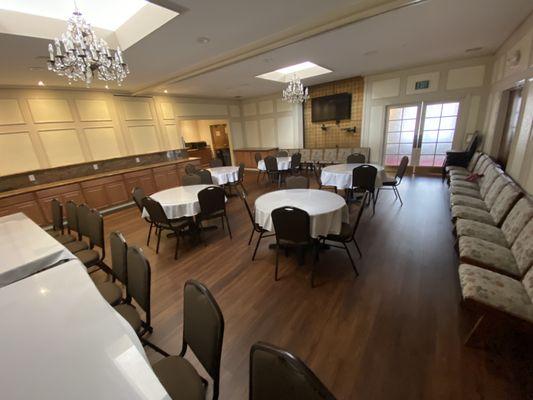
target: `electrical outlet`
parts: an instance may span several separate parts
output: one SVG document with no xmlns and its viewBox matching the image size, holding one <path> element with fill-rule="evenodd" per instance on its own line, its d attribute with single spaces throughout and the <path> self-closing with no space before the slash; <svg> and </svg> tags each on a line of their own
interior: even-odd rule
<svg viewBox="0 0 533 400">
<path fill-rule="evenodd" d="M 135 159 L 136 163 L 140 163 L 140 161 L 139 157 L 136 157 Z"/>
<path fill-rule="evenodd" d="M 98 170 L 99 168 L 98 164 L 93 164 L 93 168 L 94 170 Z"/>
<path fill-rule="evenodd" d="M 30 174 L 29 176 L 28 174 L 28 178 L 30 182 L 35 182 L 35 180 L 36 180 L 34 175 L 32 174 Z"/>
</svg>

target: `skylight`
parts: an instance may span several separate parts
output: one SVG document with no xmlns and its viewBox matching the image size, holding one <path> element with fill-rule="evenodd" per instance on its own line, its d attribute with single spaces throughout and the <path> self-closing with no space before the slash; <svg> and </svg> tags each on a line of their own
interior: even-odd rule
<svg viewBox="0 0 533 400">
<path fill-rule="evenodd" d="M 96 27 L 112 31 L 116 30 L 149 3 L 144 0 L 75 0 L 79 10 L 92 25 Z M 73 0 L 7 0 L 0 0 L 0 10 L 5 10 L 18 12 L 33 15 L 57 19 L 66 21 L 73 12 L 75 8 Z"/>
<path fill-rule="evenodd" d="M 306 61 L 301 63 L 281 68 L 274 71 L 263 74 L 256 76 L 257 78 L 280 82 L 284 83 L 290 81 L 291 78 L 296 75 L 298 78 L 303 79 L 333 72 L 326 68 L 320 66 L 309 61 Z"/>
</svg>

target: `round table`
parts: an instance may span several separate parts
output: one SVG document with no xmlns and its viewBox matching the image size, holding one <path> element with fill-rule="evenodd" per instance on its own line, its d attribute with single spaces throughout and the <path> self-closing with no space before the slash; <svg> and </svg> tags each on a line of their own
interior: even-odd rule
<svg viewBox="0 0 533 400">
<path fill-rule="evenodd" d="M 322 186 L 334 186 L 338 189 L 348 189 L 352 188 L 353 169 L 364 164 L 358 163 L 351 164 L 337 164 L 326 167 L 322 169 L 321 176 Z M 378 170 L 375 181 L 375 187 L 379 189 L 382 185 L 382 175 L 384 172 L 384 167 L 377 164 L 365 164 L 374 166 Z"/>
<path fill-rule="evenodd" d="M 274 209 L 285 206 L 290 206 L 299 208 L 305 210 L 310 216 L 310 233 L 313 238 L 317 238 L 329 234 L 340 234 L 342 222 L 349 223 L 349 212 L 345 200 L 340 196 L 334 193 L 326 191 L 313 189 L 290 189 L 288 190 L 280 190 L 264 194 L 256 199 L 255 206 L 255 221 L 264 229 L 272 232 L 274 229 L 271 217 L 271 213 Z"/>
<path fill-rule="evenodd" d="M 200 212 L 200 207 L 198 197 L 198 192 L 213 185 L 193 185 L 189 186 L 182 186 L 168 189 L 152 194 L 150 197 L 160 203 L 169 219 L 175 219 L 183 217 L 192 217 L 196 215 Z M 146 210 L 144 208 L 141 216 L 145 218 L 149 216 Z"/>
<path fill-rule="evenodd" d="M 278 170 L 289 170 L 291 166 L 291 157 L 276 157 L 278 166 Z M 258 169 L 261 171 L 266 171 L 266 168 L 264 160 L 260 160 L 258 163 Z"/>
<path fill-rule="evenodd" d="M 213 184 L 222 185 L 229 183 L 238 182 L 238 175 L 239 167 L 235 166 L 223 166 L 221 167 L 217 167 L 207 168 L 208 171 L 210 171 L 213 180 Z"/>
</svg>

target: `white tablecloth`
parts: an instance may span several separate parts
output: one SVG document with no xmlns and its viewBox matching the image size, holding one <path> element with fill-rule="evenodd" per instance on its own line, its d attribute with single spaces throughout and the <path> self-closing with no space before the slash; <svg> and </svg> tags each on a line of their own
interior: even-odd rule
<svg viewBox="0 0 533 400">
<path fill-rule="evenodd" d="M 49 267 L 57 263 L 62 260 L 69 260 L 76 257 L 56 240 L 34 222 L 22 213 L 16 213 L 11 215 L 0 217 L 0 287 L 3 287 Z"/>
<path fill-rule="evenodd" d="M 353 168 L 354 168 L 365 164 L 337 164 L 335 165 L 328 166 L 322 169 L 321 178 L 322 184 L 325 186 L 334 186 L 338 189 L 347 189 L 352 187 Z M 368 164 L 377 168 L 377 173 L 375 181 L 375 187 L 378 188 L 382 186 L 382 176 L 384 172 L 384 167 L 376 164 Z"/>
<path fill-rule="evenodd" d="M 43 400 L 70 399 L 146 399 L 161 400 L 170 398 L 152 370 L 139 340 L 131 327 L 101 296 L 80 261 L 73 260 L 0 289 L 0 317 L 6 329 L 0 341 L 0 376 L 1 398 L 6 399 L 39 399 Z"/>
<path fill-rule="evenodd" d="M 183 217 L 191 217 L 197 215 L 200 211 L 200 207 L 198 199 L 198 192 L 213 185 L 193 185 L 189 186 L 182 186 L 168 189 L 152 194 L 150 197 L 160 203 L 169 219 L 175 219 Z M 144 209 L 141 217 L 147 217 L 149 216 L 146 210 Z"/>
<path fill-rule="evenodd" d="M 291 163 L 291 157 L 277 157 L 278 170 L 286 170 L 290 169 Z M 258 163 L 258 169 L 262 171 L 266 171 L 266 168 L 264 160 L 260 160 Z"/>
<path fill-rule="evenodd" d="M 210 172 L 213 179 L 213 183 L 219 185 L 223 185 L 229 183 L 238 182 L 238 173 L 239 167 L 233 166 L 222 166 L 224 167 L 219 167 L 207 168 Z"/>
<path fill-rule="evenodd" d="M 308 212 L 310 216 L 310 235 L 315 238 L 329 234 L 336 234 L 340 233 L 342 222 L 349 223 L 349 213 L 344 199 L 340 196 L 334 193 L 322 190 L 310 189 L 291 189 L 271 192 L 258 197 L 255 203 L 255 220 L 260 226 L 269 231 L 274 231 L 271 214 L 274 209 L 285 206 L 293 206 L 304 210 Z"/>
</svg>

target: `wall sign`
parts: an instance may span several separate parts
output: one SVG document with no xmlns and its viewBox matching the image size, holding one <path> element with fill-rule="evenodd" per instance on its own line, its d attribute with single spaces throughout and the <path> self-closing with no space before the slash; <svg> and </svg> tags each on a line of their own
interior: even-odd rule
<svg viewBox="0 0 533 400">
<path fill-rule="evenodd" d="M 419 90 L 428 89 L 430 85 L 430 81 L 428 80 L 423 80 L 421 81 L 416 81 L 415 84 L 415 90 Z"/>
</svg>

